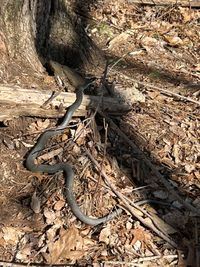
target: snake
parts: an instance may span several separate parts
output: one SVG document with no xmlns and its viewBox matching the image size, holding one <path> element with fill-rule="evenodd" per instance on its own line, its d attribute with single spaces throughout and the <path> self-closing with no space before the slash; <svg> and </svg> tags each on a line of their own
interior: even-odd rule
<svg viewBox="0 0 200 267">
<path fill-rule="evenodd" d="M 45 147 L 49 139 L 57 135 L 62 134 L 68 125 L 75 111 L 78 109 L 82 102 L 85 89 L 87 89 L 92 82 L 93 81 L 86 81 L 84 84 L 80 85 L 76 88 L 76 98 L 74 102 L 69 107 L 67 111 L 64 116 L 62 123 L 55 128 L 51 129 L 47 129 L 46 131 L 41 134 L 36 143 L 30 151 L 26 159 L 25 164 L 26 168 L 30 171 L 36 173 L 41 173 L 54 174 L 58 172 L 63 172 L 65 188 L 64 186 L 64 193 L 67 202 L 72 212 L 75 216 L 77 218 L 84 223 L 93 226 L 108 222 L 121 213 L 122 211 L 120 208 L 116 209 L 107 215 L 103 217 L 97 218 L 90 217 L 84 214 L 77 203 L 76 199 L 73 192 L 73 187 L 75 174 L 71 165 L 68 163 L 63 162 L 52 165 L 42 164 L 35 164 L 35 161 L 38 156 Z"/>
</svg>

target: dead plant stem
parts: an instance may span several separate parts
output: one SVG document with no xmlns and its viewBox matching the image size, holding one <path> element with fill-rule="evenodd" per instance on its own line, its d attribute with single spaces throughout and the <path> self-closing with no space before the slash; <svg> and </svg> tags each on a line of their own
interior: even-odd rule
<svg viewBox="0 0 200 267">
<path fill-rule="evenodd" d="M 150 223 L 142 217 L 136 212 L 135 208 L 130 205 L 123 195 L 123 194 L 116 190 L 115 186 L 111 183 L 109 178 L 106 174 L 102 169 L 98 162 L 95 160 L 91 154 L 88 149 L 85 148 L 85 151 L 87 155 L 90 159 L 95 165 L 101 173 L 106 183 L 116 195 L 124 204 L 130 213 L 135 217 L 144 225 L 153 231 L 159 236 L 166 241 L 172 246 L 176 248 L 178 247 L 178 245 L 162 232 L 156 228 L 153 224 Z"/>
</svg>

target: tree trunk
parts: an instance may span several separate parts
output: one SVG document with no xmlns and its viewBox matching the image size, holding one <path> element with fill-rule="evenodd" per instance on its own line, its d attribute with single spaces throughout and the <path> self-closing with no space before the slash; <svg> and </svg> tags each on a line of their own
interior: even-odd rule
<svg viewBox="0 0 200 267">
<path fill-rule="evenodd" d="M 0 15 L 0 53 L 2 48 L 7 52 L 10 62 L 17 62 L 26 69 L 26 68 L 31 69 L 38 74 L 44 71 L 43 67 L 46 62 L 51 59 L 59 63 L 76 67 L 81 67 L 85 60 L 90 58 L 90 54 L 92 43 L 86 34 L 84 28 L 86 22 L 77 18 L 76 14 L 79 8 L 76 1 L 58 0 L 1 0 Z"/>
</svg>

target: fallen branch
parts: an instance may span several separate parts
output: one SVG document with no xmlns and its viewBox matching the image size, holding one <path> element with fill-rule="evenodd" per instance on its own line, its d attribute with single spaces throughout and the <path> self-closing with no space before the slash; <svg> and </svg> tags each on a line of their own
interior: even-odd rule
<svg viewBox="0 0 200 267">
<path fill-rule="evenodd" d="M 0 85 L 0 121 L 12 119 L 15 117 L 24 116 L 31 116 L 49 118 L 55 118 L 62 117 L 66 112 L 65 108 L 69 107 L 76 99 L 75 93 L 60 92 L 49 104 L 44 107 L 44 103 L 47 103 L 48 99 L 50 99 L 54 92 L 48 90 L 26 89 L 19 87 Z M 87 109 L 92 108 L 94 109 L 99 103 L 100 108 L 107 111 L 116 111 L 120 112 L 123 111 L 127 111 L 130 107 L 121 104 L 117 98 L 104 97 L 99 101 L 100 97 L 96 96 L 84 95 L 82 103 L 78 110 L 76 110 L 74 116 L 85 116 L 87 113 Z M 58 108 L 62 106 L 61 110 Z"/>
<path fill-rule="evenodd" d="M 130 213 L 135 217 L 144 225 L 153 231 L 159 236 L 166 241 L 172 246 L 176 248 L 179 246 L 166 235 L 158 229 L 152 224 L 147 220 L 146 220 L 141 216 L 138 213 L 136 209 L 140 209 L 141 209 L 140 207 L 135 204 L 136 210 L 135 208 L 130 205 L 123 195 L 123 194 L 116 190 L 114 185 L 110 182 L 109 178 L 98 163 L 93 157 L 89 151 L 85 148 L 85 151 L 87 155 L 97 168 L 101 173 L 106 183 L 116 195 L 124 204 Z"/>
<path fill-rule="evenodd" d="M 155 86 L 145 82 L 142 82 L 136 79 L 134 79 L 120 72 L 117 72 L 118 74 L 122 75 L 127 79 L 134 82 L 139 84 L 142 85 L 148 89 L 149 88 L 153 90 L 155 90 L 159 91 L 163 94 L 165 95 L 172 96 L 181 100 L 194 103 L 200 106 L 200 101 L 195 100 L 190 97 L 186 97 L 181 95 L 159 87 Z M 114 72 L 116 73 L 116 71 L 112 71 Z"/>
<path fill-rule="evenodd" d="M 120 261 L 104 261 L 105 264 L 117 266 L 117 265 L 128 266 L 132 266 L 130 267 L 137 266 L 137 264 L 139 264 L 138 266 L 144 266 L 138 263 L 152 261 L 154 260 L 161 259 L 166 259 L 173 260 L 178 258 L 178 255 L 162 255 L 160 256 L 153 256 L 141 257 L 134 260 L 128 262 Z"/>
</svg>

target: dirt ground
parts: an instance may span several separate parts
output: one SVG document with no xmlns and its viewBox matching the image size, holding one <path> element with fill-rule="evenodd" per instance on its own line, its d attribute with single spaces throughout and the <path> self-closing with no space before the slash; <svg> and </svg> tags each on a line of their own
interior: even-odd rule
<svg viewBox="0 0 200 267">
<path fill-rule="evenodd" d="M 98 45 L 105 57 L 105 61 L 90 63 L 86 72 L 97 77 L 102 77 L 107 60 L 109 64 L 107 76 L 104 82 L 108 94 L 121 99 L 122 103 L 129 105 L 130 109 L 126 114 L 122 113 L 102 114 L 98 110 L 89 112 L 87 118 L 73 118 L 71 125 L 62 136 L 51 140 L 40 159 L 51 164 L 64 160 L 72 165 L 76 175 L 74 189 L 77 200 L 84 212 L 91 216 L 101 217 L 118 206 L 123 209 L 122 214 L 102 225 L 93 227 L 81 223 L 70 211 L 63 194 L 63 173 L 52 175 L 32 173 L 25 168 L 24 164 L 27 154 L 43 130 L 56 125 L 56 120 L 24 117 L 2 122 L 0 129 L 0 151 L 1 155 L 0 168 L 0 201 L 1 205 L 0 222 L 0 262 L 34 263 L 91 265 L 96 266 L 152 266 L 197 266 L 200 262 L 200 225 L 199 214 L 194 213 L 200 209 L 200 129 L 199 125 L 200 87 L 200 13 L 198 9 L 183 8 L 176 6 L 136 6 L 125 1 L 102 1 L 90 6 L 87 33 Z M 24 70 L 17 61 L 11 65 L 0 41 L 0 51 L 2 58 L 0 65 L 0 84 L 19 85 L 26 88 L 47 89 L 57 87 L 56 79 L 47 73 L 39 77 L 33 77 L 28 69 Z M 99 80 L 94 85 L 97 92 L 100 85 Z M 105 184 L 105 178 L 110 182 Z"/>
</svg>

